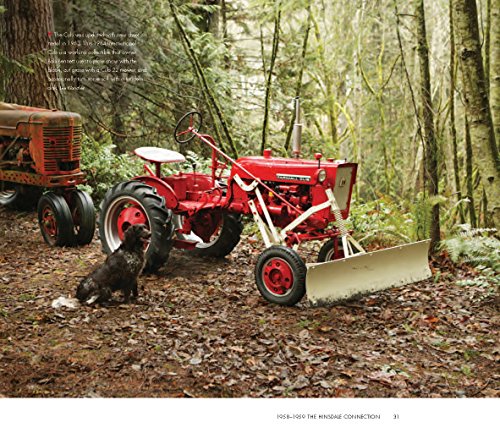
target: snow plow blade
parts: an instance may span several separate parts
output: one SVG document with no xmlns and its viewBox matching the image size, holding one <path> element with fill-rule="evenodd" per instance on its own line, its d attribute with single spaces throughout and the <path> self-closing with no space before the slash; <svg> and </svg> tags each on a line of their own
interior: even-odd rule
<svg viewBox="0 0 500 444">
<path fill-rule="evenodd" d="M 358 254 L 344 259 L 335 260 L 330 262 L 307 264 L 306 291 L 309 301 L 314 305 L 324 305 L 338 303 L 351 298 L 389 288 L 401 286 L 423 280 L 432 276 L 428 261 L 429 240 L 418 242 L 371 252 Z"/>
</svg>

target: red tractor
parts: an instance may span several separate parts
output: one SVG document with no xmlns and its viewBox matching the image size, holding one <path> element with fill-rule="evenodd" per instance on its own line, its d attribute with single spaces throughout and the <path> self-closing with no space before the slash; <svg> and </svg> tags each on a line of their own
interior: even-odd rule
<svg viewBox="0 0 500 444">
<path fill-rule="evenodd" d="M 99 232 L 104 251 L 109 254 L 120 245 L 124 232 L 132 224 L 146 224 L 153 234 L 146 252 L 147 268 L 154 271 L 165 263 L 172 247 L 195 251 L 204 256 L 222 257 L 230 253 L 238 244 L 242 230 L 241 215 L 252 215 L 259 228 L 266 247 L 257 260 L 255 271 L 256 284 L 263 297 L 271 302 L 283 305 L 294 305 L 306 294 L 306 279 L 308 297 L 314 303 L 328 302 L 349 297 L 358 293 L 428 278 L 429 269 L 426 258 L 417 262 L 418 276 L 391 278 L 392 268 L 400 268 L 401 256 L 384 249 L 385 255 L 372 258 L 350 235 L 343 222 L 348 217 L 352 190 L 356 178 L 357 164 L 332 159 L 322 160 L 321 154 L 316 154 L 314 160 L 299 159 L 300 123 L 296 122 L 294 142 L 294 158 L 273 157 L 269 149 L 264 150 L 263 156 L 242 157 L 235 161 L 220 150 L 211 136 L 199 132 L 202 120 L 199 112 L 190 112 L 181 119 L 175 128 L 174 137 L 178 143 L 187 143 L 196 136 L 212 149 L 211 173 L 185 172 L 164 176 L 161 170 L 162 164 L 185 162 L 184 156 L 178 152 L 154 147 L 138 147 L 134 153 L 155 167 L 144 166 L 147 174 L 117 185 L 108 191 L 101 205 Z M 335 272 L 329 265 L 346 262 L 351 263 L 354 258 L 363 268 L 366 261 L 384 263 L 388 271 L 375 270 L 373 283 L 365 284 L 358 279 L 355 291 L 348 282 L 343 289 L 337 286 Z M 314 277 L 310 283 L 308 267 L 296 251 L 301 244 L 313 240 L 324 241 L 317 261 L 324 264 L 313 264 Z M 381 282 L 378 274 L 384 275 Z"/>
<path fill-rule="evenodd" d="M 95 229 L 95 211 L 91 198 L 84 192 L 75 187 L 85 182 L 85 176 L 80 167 L 82 128 L 80 115 L 74 113 L 22 106 L 0 102 L 0 204 L 26 211 L 37 205 L 39 223 L 44 240 L 50 245 L 64 246 L 83 245 L 91 242 Z M 51 190 L 43 195 L 43 189 Z"/>
</svg>

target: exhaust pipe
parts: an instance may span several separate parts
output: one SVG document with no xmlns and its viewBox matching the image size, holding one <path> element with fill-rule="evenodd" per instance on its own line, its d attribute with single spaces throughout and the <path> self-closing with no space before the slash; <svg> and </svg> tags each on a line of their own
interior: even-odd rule
<svg viewBox="0 0 500 444">
<path fill-rule="evenodd" d="M 292 148 L 292 154 L 294 158 L 300 158 L 301 148 L 302 125 L 300 122 L 300 99 L 298 95 L 294 100 L 295 108 L 295 121 L 293 129 Z"/>
</svg>

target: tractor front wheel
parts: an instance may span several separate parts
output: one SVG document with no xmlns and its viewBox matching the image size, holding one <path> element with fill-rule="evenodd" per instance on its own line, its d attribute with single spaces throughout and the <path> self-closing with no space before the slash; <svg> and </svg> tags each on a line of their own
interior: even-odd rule
<svg viewBox="0 0 500 444">
<path fill-rule="evenodd" d="M 151 232 L 151 240 L 145 252 L 147 271 L 156 271 L 167 261 L 172 245 L 173 226 L 172 221 L 172 212 L 166 208 L 164 198 L 158 195 L 156 189 L 138 181 L 130 181 L 118 184 L 107 192 L 100 206 L 99 235 L 104 252 L 109 255 L 120 246 L 127 228 L 136 224 L 145 224 Z"/>
<path fill-rule="evenodd" d="M 38 213 L 38 220 L 42 235 L 47 244 L 51 246 L 70 246 L 74 245 L 74 227 L 71 212 L 66 201 L 62 196 L 49 192 L 40 198 L 37 209 Z"/>
<path fill-rule="evenodd" d="M 345 257 L 341 240 L 336 238 L 327 241 L 321 248 L 319 252 L 317 262 L 321 263 L 326 262 L 332 261 L 337 259 L 341 259 Z M 337 251 L 335 251 L 335 244 L 337 241 Z"/>
<path fill-rule="evenodd" d="M 69 200 L 71 212 L 75 233 L 76 243 L 79 245 L 87 245 L 92 241 L 95 231 L 95 209 L 91 198 L 86 192 L 79 190 L 73 190 L 69 196 Z"/>
<path fill-rule="evenodd" d="M 42 188 L 34 186 L 18 184 L 7 182 L 0 182 L 0 205 L 4 205 L 10 208 L 21 211 L 30 211 L 37 207 L 37 203 L 42 194 Z"/>
<path fill-rule="evenodd" d="M 292 306 L 299 302 L 303 297 L 305 292 L 306 265 L 297 252 L 290 248 L 282 246 L 274 246 L 267 248 L 259 257 L 255 269 L 255 278 L 258 289 L 264 298 L 271 303 L 288 306 Z"/>
</svg>

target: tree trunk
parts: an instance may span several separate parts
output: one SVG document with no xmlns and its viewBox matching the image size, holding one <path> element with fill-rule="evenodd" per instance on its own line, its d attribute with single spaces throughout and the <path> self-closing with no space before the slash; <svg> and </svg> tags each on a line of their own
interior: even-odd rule
<svg viewBox="0 0 500 444">
<path fill-rule="evenodd" d="M 465 134 L 466 168 L 466 183 L 468 203 L 469 214 L 469 218 L 471 227 L 476 228 L 477 226 L 477 219 L 475 209 L 474 198 L 473 191 L 474 193 L 473 174 L 473 160 L 472 145 L 471 140 L 470 129 L 467 118 L 465 118 Z"/>
<path fill-rule="evenodd" d="M 317 50 L 319 58 L 323 80 L 325 84 L 325 98 L 327 105 L 328 120 L 330 128 L 330 134 L 335 156 L 339 155 L 338 138 L 337 117 L 335 107 L 335 97 L 333 89 L 333 85 L 331 69 L 327 65 L 324 44 L 318 23 L 313 13 L 311 16 L 313 22 L 316 40 L 318 45 Z"/>
<path fill-rule="evenodd" d="M 496 144 L 487 91 L 479 37 L 477 9 L 475 0 L 452 0 L 453 4 L 458 51 L 461 63 L 465 104 L 470 130 L 474 161 L 476 162 L 487 197 L 490 212 L 487 219 L 492 221 L 496 228 L 500 230 L 500 195 L 498 191 L 500 187 L 500 161 Z"/>
<path fill-rule="evenodd" d="M 51 77 L 62 76 L 55 73 L 49 73 L 49 68 L 56 68 L 56 59 L 45 52 L 49 45 L 50 33 L 54 31 L 53 13 L 51 0 L 4 0 L 5 7 L 3 32 L 3 52 L 6 57 L 27 66 L 26 60 L 31 56 L 35 58 L 29 65 L 31 72 L 17 72 L 7 79 L 5 89 L 6 101 L 22 104 L 47 108 L 62 108 L 62 99 L 59 81 L 50 81 Z"/>
<path fill-rule="evenodd" d="M 456 127 L 455 112 L 455 103 L 456 73 L 455 41 L 454 37 L 453 16 L 452 0 L 449 0 L 449 16 L 450 38 L 450 64 L 449 68 L 450 86 L 450 132 L 452 148 L 454 181 L 457 195 L 458 209 L 461 224 L 465 224 L 465 219 L 463 207 L 461 202 L 462 198 L 458 152 Z"/>
<path fill-rule="evenodd" d="M 275 62 L 276 61 L 279 43 L 279 37 L 281 18 L 281 9 L 280 2 L 277 3 L 275 14 L 274 27 L 271 58 L 270 63 L 266 85 L 265 96 L 264 113 L 261 148 L 261 153 L 266 147 L 269 124 L 270 102 L 272 79 Z"/>
<path fill-rule="evenodd" d="M 489 87 L 491 110 L 493 120 L 496 143 L 500 145 L 500 0 L 491 0 L 491 9 L 490 54 L 490 72 L 489 77 L 490 83 Z"/>
<path fill-rule="evenodd" d="M 435 134 L 434 117 L 434 113 L 431 96 L 431 84 L 425 19 L 424 4 L 423 0 L 417 0 L 416 16 L 417 20 L 417 29 L 418 51 L 420 70 L 420 91 L 422 107 L 422 113 L 425 153 L 425 185 L 429 196 L 431 197 L 438 195 L 438 182 L 437 145 Z M 432 206 L 432 214 L 430 231 L 431 241 L 431 251 L 435 251 L 440 239 L 439 203 Z"/>
<path fill-rule="evenodd" d="M 491 0 L 486 0 L 486 15 L 483 39 L 484 37 L 484 64 L 485 76 L 486 88 L 489 95 L 489 86 L 490 82 L 489 78 L 490 74 L 490 57 L 491 35 Z"/>
<path fill-rule="evenodd" d="M 295 93 L 295 97 L 299 97 L 301 95 L 303 75 L 304 71 L 305 63 L 305 59 L 307 51 L 309 35 L 311 26 L 311 5 L 312 4 L 308 3 L 308 15 L 305 33 L 304 36 L 301 55 L 300 59 L 299 70 L 296 82 Z M 285 142 L 285 150 L 288 151 L 295 122 L 293 117 L 291 118 Z"/>
</svg>

